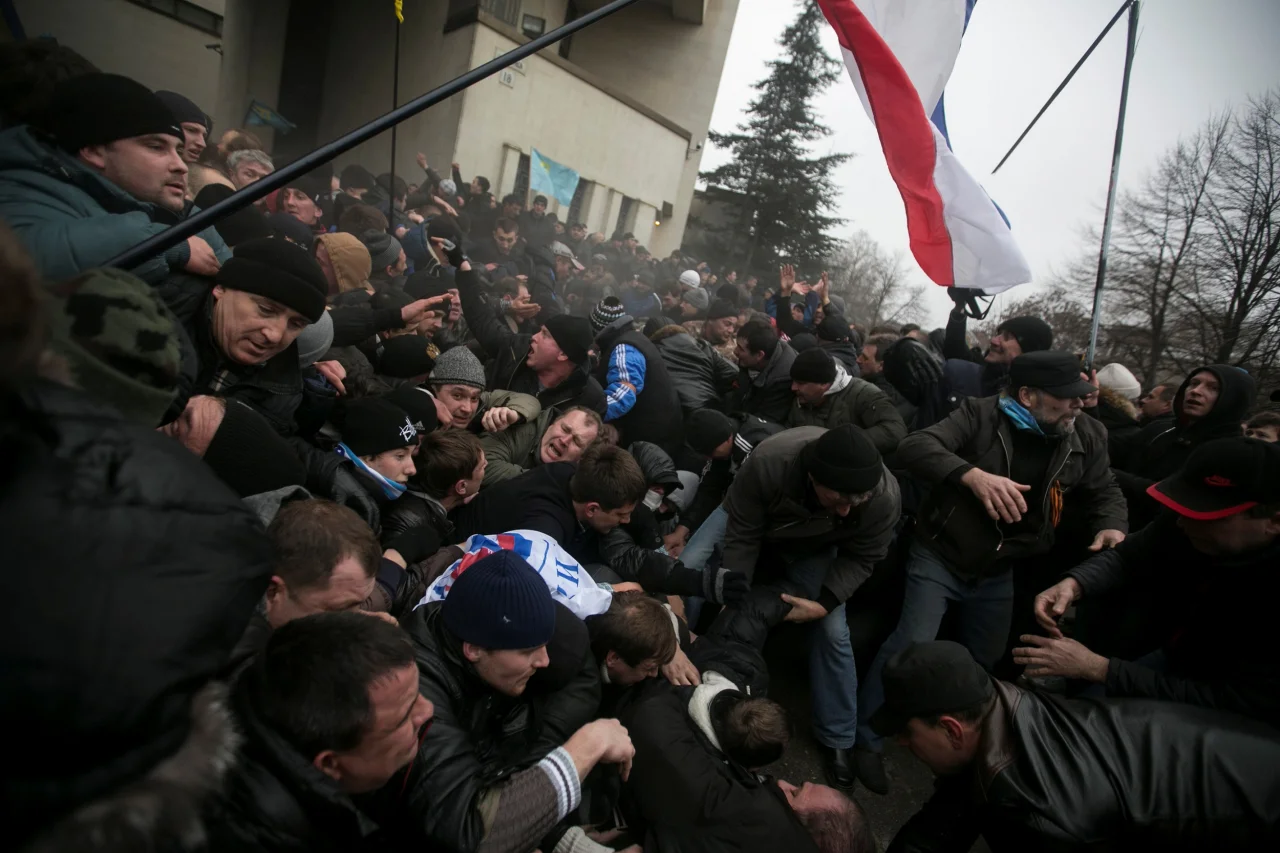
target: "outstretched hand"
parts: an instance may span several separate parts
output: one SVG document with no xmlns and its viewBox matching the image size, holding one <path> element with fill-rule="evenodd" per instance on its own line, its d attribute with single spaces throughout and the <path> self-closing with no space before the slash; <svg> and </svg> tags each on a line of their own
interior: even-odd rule
<svg viewBox="0 0 1280 853">
<path fill-rule="evenodd" d="M 783 297 L 789 297 L 796 282 L 795 271 L 793 265 L 788 264 L 780 267 L 780 292 Z"/>
</svg>

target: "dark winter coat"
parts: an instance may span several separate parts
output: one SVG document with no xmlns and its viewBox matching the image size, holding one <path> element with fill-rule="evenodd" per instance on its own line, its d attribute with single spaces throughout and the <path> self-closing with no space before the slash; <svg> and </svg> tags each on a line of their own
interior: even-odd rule
<svg viewBox="0 0 1280 853">
<path fill-rule="evenodd" d="M 877 387 L 891 402 L 910 430 L 914 422 L 917 410 L 917 406 L 913 404 L 902 395 L 893 384 L 889 382 L 882 372 L 864 376 L 865 381 L 869 382 Z"/>
<path fill-rule="evenodd" d="M 478 279 L 475 271 L 458 271 L 457 280 L 463 312 L 472 333 L 489 357 L 486 372 L 489 390 L 504 389 L 536 397 L 544 411 L 554 408 L 566 409 L 575 406 L 583 406 L 603 415 L 606 410 L 605 395 L 598 381 L 581 365 L 560 384 L 552 388 L 540 389 L 537 375 L 525 362 L 528 357 L 532 335 L 514 333 L 497 318 L 480 297 Z"/>
<path fill-rule="evenodd" d="M 526 211 L 521 214 L 518 222 L 520 235 L 531 248 L 538 248 L 547 246 L 556 239 L 554 224 L 547 214 L 539 216 L 530 211 Z"/>
<path fill-rule="evenodd" d="M 969 850 L 980 834 L 994 853 L 1162 850 L 1263 851 L 1280 847 L 1280 805 L 1273 794 L 1280 785 L 1280 742 L 1272 729 L 1236 716 L 1164 702 L 1061 699 L 995 681 L 995 705 L 983 723 L 976 761 L 962 773 L 940 779 L 931 800 L 897 833 L 888 853 L 958 853 Z"/>
<path fill-rule="evenodd" d="M 498 694 L 485 684 L 462 654 L 461 644 L 445 627 L 438 602 L 415 609 L 402 624 L 415 643 L 420 673 L 420 691 L 434 705 L 434 716 L 408 773 L 395 778 L 374 798 L 379 802 L 370 809 L 376 816 L 395 800 L 394 810 L 413 815 L 425 835 L 448 851 L 476 851 L 487 832 L 483 806 L 487 789 L 495 788 L 514 773 L 538 762 L 594 717 L 600 702 L 600 684 L 595 662 L 586 645 L 580 651 L 581 663 L 562 687 L 549 691 L 539 689 L 532 683 L 518 699 Z M 558 619 L 568 612 L 557 603 Z"/>
<path fill-rule="evenodd" d="M 759 776 L 723 758 L 689 716 L 683 692 L 663 679 L 649 679 L 631 690 L 619 709 L 619 719 L 626 727 L 636 751 L 630 776 L 624 790 L 624 810 L 631 824 L 643 834 L 643 848 L 654 853 L 816 853 L 817 848 L 807 830 L 800 823 L 773 779 Z"/>
<path fill-rule="evenodd" d="M 783 426 L 752 415 L 745 415 L 740 418 L 734 434 L 731 454 L 728 459 L 712 459 L 698 458 L 706 461 L 701 465 L 702 473 L 694 500 L 681 517 L 681 524 L 694 532 L 710 514 L 720 505 L 738 470 L 757 444 L 771 436 L 783 431 Z"/>
<path fill-rule="evenodd" d="M 1273 604 L 1280 596 L 1280 541 L 1244 555 L 1212 556 L 1198 551 L 1167 510 L 1151 524 L 1129 536 L 1115 548 L 1094 555 L 1067 573 L 1080 583 L 1084 596 L 1095 596 L 1122 586 L 1141 593 L 1138 597 L 1156 620 L 1155 631 L 1168 665 L 1166 673 L 1114 658 L 1109 663 L 1106 684 L 1109 696 L 1158 699 L 1241 713 L 1280 728 L 1280 660 L 1275 653 Z"/>
<path fill-rule="evenodd" d="M 462 541 L 474 534 L 495 534 L 512 530 L 527 529 L 544 533 L 572 553 L 581 542 L 594 536 L 578 522 L 569 491 L 569 484 L 576 469 L 575 463 L 557 462 L 539 466 L 519 476 L 484 489 L 469 503 L 457 509 L 453 515 L 456 541 Z"/>
<path fill-rule="evenodd" d="M 14 749 L 6 762 L 0 809 L 10 843 L 21 849 L 31 833 L 76 808 L 137 783 L 130 807 L 146 811 L 133 828 L 174 818 L 151 799 L 185 791 L 191 771 L 216 784 L 221 768 L 169 766 L 165 781 L 143 781 L 156 766 L 175 755 L 192 733 L 197 693 L 224 670 L 262 595 L 272 572 L 269 542 L 257 517 L 195 455 L 173 439 L 123 420 L 116 412 L 79 391 L 38 380 L 17 395 L 0 397 L 0 531 L 5 544 L 2 592 L 5 603 L 0 717 L 39 749 Z"/>
<path fill-rule="evenodd" d="M 637 349 L 645 359 L 644 389 L 636 396 L 634 405 L 627 413 L 613 422 L 620 432 L 623 447 L 640 440 L 655 443 L 673 457 L 679 453 L 683 445 L 683 422 L 679 400 L 674 381 L 658 350 L 651 341 L 632 329 L 629 320 L 607 328 L 596 338 L 602 358 L 595 377 L 603 389 L 608 387 L 608 373 L 612 354 L 615 348 L 625 344 Z"/>
<path fill-rule="evenodd" d="M 1117 478 L 1129 502 L 1135 528 L 1145 524 L 1155 517 L 1159 507 L 1145 492 L 1148 487 L 1179 470 L 1195 448 L 1206 441 L 1242 435 L 1242 423 L 1255 402 L 1257 385 L 1248 374 L 1230 365 L 1210 365 L 1191 372 L 1179 388 L 1173 403 L 1174 420 L 1172 424 L 1160 419 L 1144 428 L 1134 441 L 1124 469 L 1117 472 Z M 1189 423 L 1183 415 L 1183 400 L 1191 376 L 1202 371 L 1212 373 L 1218 380 L 1220 386 L 1219 397 L 1207 416 Z"/>
<path fill-rule="evenodd" d="M 652 337 L 674 383 L 685 417 L 695 411 L 706 408 L 720 409 L 722 398 L 731 391 L 738 376 L 738 368 L 722 356 L 710 343 L 687 332 L 682 326 L 669 325 L 658 330 Z"/>
<path fill-rule="evenodd" d="M 1112 389 L 1101 388 L 1097 405 L 1083 411 L 1094 418 L 1106 428 L 1109 459 L 1113 468 L 1122 469 L 1132 446 L 1141 433 L 1142 428 L 1137 419 L 1136 406 Z"/>
<path fill-rule="evenodd" d="M 730 411 L 739 414 L 750 414 L 780 424 L 784 423 L 793 404 L 790 371 L 797 354 L 785 341 L 779 341 L 774 353 L 768 358 L 760 370 L 753 371 L 741 366 L 739 372 L 738 386 L 732 397 Z"/>
<path fill-rule="evenodd" d="M 832 429 L 845 424 L 852 424 L 861 428 L 883 456 L 889 457 L 907 433 L 906 424 L 887 396 L 871 383 L 839 371 L 837 381 L 817 406 L 804 405 L 797 396 L 785 422 L 786 427 L 815 426 Z"/>
<path fill-rule="evenodd" d="M 723 504 L 728 516 L 722 567 L 747 573 L 749 577 L 762 565 L 774 566 L 781 561 L 759 559 L 766 545 L 787 560 L 818 555 L 834 548 L 837 553 L 826 575 L 818 600 L 831 610 L 848 599 L 871 574 L 873 569 L 886 555 L 900 514 L 900 496 L 897 482 L 886 469 L 870 500 L 842 518 L 819 507 L 801 451 L 827 431 L 817 427 L 803 427 L 784 431 L 760 443 L 739 470 Z"/>
<path fill-rule="evenodd" d="M 997 397 L 964 400 L 959 409 L 932 427 L 911 434 L 900 444 L 894 463 L 932 487 L 922 506 L 917 527 L 917 538 L 942 557 L 949 568 L 961 578 L 972 579 L 1007 571 L 1012 560 L 1046 553 L 1055 542 L 1055 494 L 1063 512 L 1084 511 L 1091 535 L 1105 529 L 1128 531 L 1126 506 L 1108 463 L 1105 428 L 1088 417 L 1076 417 L 1074 432 L 1055 441 L 1046 441 L 1043 488 L 1039 494 L 1026 493 L 1029 515 L 1041 521 L 1035 530 L 1021 529 L 1007 534 L 1003 523 L 992 519 L 974 493 L 959 479 L 973 467 L 1008 478 L 1014 466 L 1014 428 L 999 408 Z"/>
</svg>

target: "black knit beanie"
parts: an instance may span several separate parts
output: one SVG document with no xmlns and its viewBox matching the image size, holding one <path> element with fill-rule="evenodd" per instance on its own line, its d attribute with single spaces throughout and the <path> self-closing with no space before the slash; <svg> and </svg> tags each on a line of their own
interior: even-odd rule
<svg viewBox="0 0 1280 853">
<path fill-rule="evenodd" d="M 836 367 L 833 357 L 826 351 L 814 346 L 798 354 L 791 367 L 790 376 L 793 382 L 806 383 L 829 384 L 834 382 L 837 374 Z"/>
<path fill-rule="evenodd" d="M 434 366 L 434 359 L 427 353 L 430 343 L 427 339 L 417 335 L 399 335 L 383 342 L 378 349 L 377 373 L 394 378 L 424 377 L 431 373 Z"/>
<path fill-rule="evenodd" d="M 411 385 L 403 385 L 382 397 L 405 411 L 419 433 L 423 434 L 434 431 L 438 426 L 438 417 L 435 399 L 424 389 Z"/>
<path fill-rule="evenodd" d="M 431 275 L 428 270 L 419 270 L 408 277 L 404 286 L 404 292 L 415 300 L 426 299 L 447 294 L 453 283 L 450 279 Z"/>
<path fill-rule="evenodd" d="M 283 211 L 278 211 L 267 216 L 266 220 L 272 235 L 289 241 L 301 247 L 309 253 L 313 252 L 315 235 L 307 225 L 292 215 Z"/>
<path fill-rule="evenodd" d="M 789 343 L 792 349 L 799 354 L 819 346 L 817 337 L 810 333 L 805 332 L 794 336 L 789 339 Z"/>
<path fill-rule="evenodd" d="M 557 314 L 547 319 L 544 325 L 548 332 L 565 355 L 575 364 L 586 363 L 593 340 L 593 333 L 590 321 L 585 318 L 566 314 Z"/>
<path fill-rule="evenodd" d="M 701 409 L 691 414 L 685 424 L 685 438 L 689 446 L 698 453 L 704 456 L 711 456 L 715 449 L 732 437 L 736 429 L 734 421 L 723 413 L 710 409 Z"/>
<path fill-rule="evenodd" d="M 850 329 L 848 325 L 840 315 L 831 315 L 825 317 L 816 329 L 816 335 L 819 340 L 831 342 L 842 342 L 850 340 Z"/>
<path fill-rule="evenodd" d="M 242 498 L 291 486 L 301 486 L 306 484 L 306 469 L 294 450 L 271 426 L 264 417 L 243 402 L 229 398 L 223 420 L 204 454 L 204 461 L 218 476 Z"/>
<path fill-rule="evenodd" d="M 1053 343 L 1053 332 L 1049 324 L 1039 317 L 1029 316 L 1011 318 L 997 326 L 997 332 L 1004 332 L 1013 336 L 1018 342 L 1024 353 L 1051 350 Z"/>
<path fill-rule="evenodd" d="M 385 398 L 362 398 L 348 402 L 340 418 L 343 443 L 358 456 L 375 456 L 384 452 L 414 445 L 417 439 L 417 431 L 406 412 Z"/>
<path fill-rule="evenodd" d="M 344 168 L 340 174 L 340 186 L 344 189 L 372 189 L 375 184 L 375 178 L 369 170 L 358 164 L 350 164 Z"/>
<path fill-rule="evenodd" d="M 846 424 L 828 431 L 807 445 L 802 452 L 804 463 L 809 473 L 818 484 L 846 495 L 862 494 L 872 490 L 878 485 L 883 475 L 883 465 L 880 453 L 862 429 L 852 424 Z"/>
<path fill-rule="evenodd" d="M 711 321 L 721 319 L 728 317 L 736 317 L 739 313 L 734 303 L 726 299 L 719 298 L 712 302 L 708 310 L 706 320 Z"/>
<path fill-rule="evenodd" d="M 590 316 L 590 321 L 594 331 L 597 337 L 609 326 L 627 316 L 625 309 L 620 300 L 612 296 L 607 296 L 593 310 Z"/>
<path fill-rule="evenodd" d="M 328 284 L 318 264 L 305 249 L 288 241 L 274 238 L 267 238 L 247 242 L 237 247 L 234 256 L 224 264 L 217 274 L 217 282 L 227 288 L 264 296 L 298 312 L 312 322 L 317 321 L 325 309 Z"/>
<path fill-rule="evenodd" d="M 157 90 L 155 94 L 173 115 L 179 124 L 186 123 L 192 123 L 199 124 L 205 127 L 207 133 L 212 131 L 212 122 L 209 116 L 192 101 L 186 97 L 176 92 L 165 90 Z"/>
<path fill-rule="evenodd" d="M 48 116 L 48 128 L 62 149 L 74 153 L 88 146 L 108 144 L 119 140 L 152 134 L 167 134 L 181 141 L 186 139 L 172 112 L 154 92 L 136 81 L 120 75 L 98 73 L 79 76 L 61 81 L 54 90 Z"/>
</svg>

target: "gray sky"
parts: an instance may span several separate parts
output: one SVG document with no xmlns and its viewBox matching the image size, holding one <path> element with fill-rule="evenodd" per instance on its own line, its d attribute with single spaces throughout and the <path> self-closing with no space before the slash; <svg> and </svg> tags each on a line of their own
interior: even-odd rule
<svg viewBox="0 0 1280 853">
<path fill-rule="evenodd" d="M 1045 279 L 1085 249 L 1082 230 L 1102 222 L 1125 47 L 1125 20 L 1119 22 L 998 175 L 989 173 L 1047 97 L 1119 6 L 1122 0 L 978 0 L 945 95 L 951 144 L 961 160 L 1006 212 L 1038 282 Z M 1121 189 L 1139 184 L 1166 149 L 1213 114 L 1280 83 L 1280 0 L 1146 0 L 1142 5 L 1121 168 Z M 909 254 L 903 207 L 872 128 L 846 73 L 820 100 L 819 109 L 834 132 L 819 149 L 857 154 L 837 173 L 845 232 L 862 227 L 888 248 L 905 251 L 912 280 L 928 282 Z M 711 125 L 717 131 L 734 130 L 751 98 L 753 84 L 766 74 L 765 61 L 777 55 L 776 38 L 795 15 L 796 5 L 788 0 L 742 0 Z M 951 304 L 942 287 L 930 284 L 925 296 L 933 322 L 941 325 Z M 702 159 L 704 170 L 723 162 L 728 154 L 711 148 Z M 828 29 L 827 48 L 833 57 L 840 57 L 835 34 Z M 1031 285 L 1012 290 L 1012 298 L 1027 291 Z"/>
</svg>

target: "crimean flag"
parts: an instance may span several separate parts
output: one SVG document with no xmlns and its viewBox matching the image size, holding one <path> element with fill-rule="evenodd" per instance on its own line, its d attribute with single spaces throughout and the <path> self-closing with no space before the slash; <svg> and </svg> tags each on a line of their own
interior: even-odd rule
<svg viewBox="0 0 1280 853">
<path fill-rule="evenodd" d="M 403 0 L 395 0 L 394 4 L 395 12 L 399 24 L 404 24 L 403 9 Z"/>
<path fill-rule="evenodd" d="M 864 107 L 875 126 L 891 174 L 904 201 L 911 249 L 922 270 L 938 285 L 977 288 L 991 294 L 1031 281 L 1031 271 L 1001 211 L 955 156 L 948 141 L 941 105 L 943 92 L 957 58 L 967 22 L 976 0 L 817 0 L 827 19 L 837 33 L 844 61 Z"/>
</svg>

